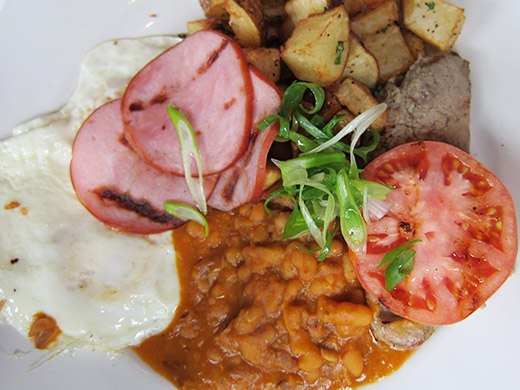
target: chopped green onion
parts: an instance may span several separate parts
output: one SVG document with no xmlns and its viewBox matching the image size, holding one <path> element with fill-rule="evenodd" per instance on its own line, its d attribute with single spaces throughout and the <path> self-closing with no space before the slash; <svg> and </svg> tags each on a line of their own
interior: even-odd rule
<svg viewBox="0 0 520 390">
<path fill-rule="evenodd" d="M 282 235 L 282 239 L 286 239 L 297 238 L 302 236 L 308 234 L 308 228 L 305 220 L 302 213 L 298 207 L 295 207 L 291 213 L 284 227 Z"/>
<path fill-rule="evenodd" d="M 341 57 L 344 51 L 344 41 L 338 41 L 336 49 L 336 53 L 337 55 L 334 64 L 336 65 L 340 65 L 341 63 Z"/>
<path fill-rule="evenodd" d="M 304 186 L 301 186 L 300 189 L 299 203 L 298 203 L 304 220 L 310 233 L 319 246 L 323 248 L 325 245 L 326 240 L 323 237 L 322 231 L 317 227 L 316 223 L 311 214 L 305 203 L 302 199 L 301 194 Z"/>
<path fill-rule="evenodd" d="M 336 189 L 339 203 L 339 214 L 341 230 L 344 239 L 351 249 L 357 252 L 364 252 L 366 245 L 367 233 L 365 223 L 358 207 L 353 193 L 353 189 L 348 176 L 345 171 L 341 170 L 338 174 L 336 185 Z"/>
<path fill-rule="evenodd" d="M 189 220 L 194 221 L 204 226 L 205 230 L 205 236 L 208 236 L 209 232 L 209 226 L 207 221 L 203 215 L 197 210 L 193 207 L 170 201 L 164 202 L 164 207 L 167 212 L 177 217 Z"/>
<path fill-rule="evenodd" d="M 369 217 L 369 207 L 374 200 L 383 201 L 390 189 L 386 186 L 361 179 L 359 175 L 361 171 L 356 164 L 355 155 L 359 156 L 366 162 L 368 153 L 375 149 L 379 140 L 379 134 L 372 129 L 374 142 L 366 147 L 356 148 L 356 144 L 363 133 L 386 109 L 386 104 L 381 104 L 366 111 L 351 121 L 336 134 L 333 129 L 343 119 L 344 115 L 336 115 L 328 123 L 317 113 L 324 104 L 325 94 L 323 88 L 317 85 L 303 82 L 295 82 L 285 91 L 279 115 L 272 115 L 266 118 L 260 123 L 259 128 L 263 130 L 273 123 L 279 121 L 280 128 L 277 141 L 293 141 L 301 152 L 299 157 L 284 161 L 272 160 L 281 169 L 283 188 L 272 194 L 263 206 L 268 210 L 267 205 L 274 198 L 283 196 L 291 198 L 295 205 L 284 230 L 283 238 L 298 237 L 305 234 L 310 234 L 321 248 L 320 260 L 324 259 L 330 249 L 331 233 L 329 228 L 339 216 L 339 224 L 335 224 L 340 230 L 350 248 L 361 253 L 366 249 L 366 224 L 360 209 Z M 302 103 L 306 91 L 312 92 L 315 100 L 314 108 L 310 110 L 305 109 Z M 350 146 L 340 141 L 349 133 L 353 133 Z M 309 136 L 297 132 L 301 127 Z M 377 211 L 385 209 L 381 206 Z"/>
<path fill-rule="evenodd" d="M 195 133 L 193 128 L 183 113 L 171 104 L 168 104 L 167 109 L 170 117 L 176 129 L 179 138 L 182 158 L 186 182 L 191 193 L 193 199 L 197 207 L 203 214 L 207 214 L 207 205 L 203 185 L 202 164 L 200 154 L 198 150 Z M 192 159 L 195 161 L 198 172 L 198 178 L 193 178 L 191 171 L 191 163 Z"/>
<path fill-rule="evenodd" d="M 305 153 L 305 155 L 320 152 L 333 145 L 349 134 L 356 130 L 358 131 L 359 136 L 386 110 L 387 106 L 385 103 L 381 103 L 365 111 L 359 115 L 350 122 L 333 137 L 313 150 Z M 353 153 L 353 149 L 351 146 L 351 154 Z M 351 145 L 356 145 L 353 141 Z"/>
<path fill-rule="evenodd" d="M 385 265 L 389 264 L 385 272 L 385 287 L 388 292 L 392 291 L 406 276 L 410 274 L 413 269 L 416 251 L 408 248 L 414 244 L 423 240 L 415 239 L 404 244 L 394 249 L 386 254 L 381 262 L 378 266 L 379 269 Z"/>
</svg>

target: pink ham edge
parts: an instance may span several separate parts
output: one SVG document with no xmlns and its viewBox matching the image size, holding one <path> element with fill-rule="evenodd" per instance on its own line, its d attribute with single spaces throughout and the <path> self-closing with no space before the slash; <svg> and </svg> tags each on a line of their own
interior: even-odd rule
<svg viewBox="0 0 520 390">
<path fill-rule="evenodd" d="M 173 201 L 194 206 L 191 195 L 184 178 L 160 171 L 148 164 L 132 150 L 124 135 L 121 113 L 121 100 L 115 100 L 100 107 L 90 115 L 79 130 L 73 143 L 71 167 L 70 168 L 72 184 L 80 201 L 95 217 L 109 226 L 128 233 L 149 234 L 162 232 L 182 225 L 185 221 L 166 213 L 163 206 L 165 201 Z M 215 185 L 218 175 L 204 177 L 206 197 L 210 195 Z"/>
<path fill-rule="evenodd" d="M 277 87 L 257 69 L 251 65 L 251 71 L 254 94 L 253 103 L 253 125 L 250 143 L 244 155 L 232 167 L 221 173 L 212 195 L 208 200 L 208 206 L 224 211 L 229 211 L 244 204 L 258 200 L 262 193 L 265 175 L 268 152 L 278 132 L 278 125 L 274 124 L 264 131 L 257 130 L 258 123 L 266 117 L 279 111 L 282 97 Z"/>
<path fill-rule="evenodd" d="M 123 97 L 122 112 L 125 132 L 143 158 L 158 169 L 182 176 L 184 172 L 177 133 L 168 115 L 166 105 L 171 103 L 182 111 L 195 129 L 199 151 L 202 159 L 203 175 L 218 173 L 229 167 L 241 157 L 248 145 L 252 120 L 252 110 L 253 90 L 248 66 L 243 53 L 239 46 L 227 36 L 214 31 L 204 30 L 189 36 L 180 43 L 162 54 L 142 69 L 130 82 Z M 192 174 L 196 175 L 197 169 L 193 165 Z"/>
</svg>

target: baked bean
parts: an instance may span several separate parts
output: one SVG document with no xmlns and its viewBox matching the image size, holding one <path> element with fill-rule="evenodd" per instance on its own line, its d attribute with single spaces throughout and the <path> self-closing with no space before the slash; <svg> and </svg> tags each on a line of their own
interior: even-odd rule
<svg viewBox="0 0 520 390">
<path fill-rule="evenodd" d="M 267 242 L 270 238 L 270 234 L 268 226 L 264 225 L 258 225 L 251 229 L 250 236 L 250 240 L 254 243 L 258 243 Z"/>
<path fill-rule="evenodd" d="M 338 324 L 344 324 L 353 327 L 357 327 L 368 326 L 372 320 L 372 310 L 366 305 L 356 304 L 349 302 L 337 302 L 325 296 L 320 296 L 318 300 L 318 315 L 320 319 L 326 322 Z"/>
<path fill-rule="evenodd" d="M 347 369 L 354 377 L 359 377 L 363 373 L 364 365 L 363 356 L 361 352 L 357 347 L 353 346 L 346 351 L 342 358 L 342 363 Z"/>
<path fill-rule="evenodd" d="M 240 251 L 237 247 L 233 246 L 229 248 L 228 248 L 225 254 L 225 258 L 231 265 L 235 267 L 239 264 L 244 260 L 242 255 Z"/>
<path fill-rule="evenodd" d="M 325 348 L 321 348 L 321 354 L 324 359 L 330 362 L 337 362 L 340 358 L 341 357 L 339 353 L 337 351 Z"/>
<path fill-rule="evenodd" d="M 243 334 L 252 333 L 261 323 L 264 315 L 264 311 L 260 307 L 256 306 L 252 306 L 241 310 L 237 317 L 233 322 L 234 330 L 239 334 Z"/>
<path fill-rule="evenodd" d="M 266 214 L 263 203 L 256 203 L 252 208 L 249 215 L 250 220 L 255 223 L 261 223 L 264 219 L 266 215 Z"/>
<path fill-rule="evenodd" d="M 287 286 L 284 292 L 284 297 L 283 295 L 284 302 L 290 303 L 291 302 L 298 296 L 303 287 L 303 286 L 302 282 L 298 279 L 291 279 L 287 284 Z"/>
<path fill-rule="evenodd" d="M 357 277 L 354 269 L 351 262 L 348 252 L 342 254 L 342 262 L 345 279 L 350 282 L 357 282 Z"/>
<path fill-rule="evenodd" d="M 205 227 L 198 223 L 193 221 L 189 221 L 186 225 L 186 231 L 191 237 L 199 239 L 203 239 L 205 236 Z"/>
<path fill-rule="evenodd" d="M 302 251 L 298 249 L 293 249 L 291 256 L 291 261 L 297 270 L 299 276 L 302 280 L 307 282 L 311 281 L 314 277 L 318 268 L 317 262 L 315 258 L 310 254 Z"/>
<path fill-rule="evenodd" d="M 323 363 L 323 358 L 319 349 L 319 348 L 313 345 L 311 349 L 300 356 L 298 360 L 298 364 L 299 368 L 303 370 L 308 372 L 313 371 L 321 367 Z"/>
<path fill-rule="evenodd" d="M 344 247 L 343 243 L 339 240 L 337 239 L 333 239 L 331 243 L 329 254 L 330 257 L 337 257 L 343 254 L 344 252 Z"/>
<path fill-rule="evenodd" d="M 223 358 L 222 352 L 218 348 L 214 347 L 212 347 L 208 349 L 206 355 L 208 359 L 208 361 L 214 364 L 217 364 L 221 362 Z"/>
</svg>

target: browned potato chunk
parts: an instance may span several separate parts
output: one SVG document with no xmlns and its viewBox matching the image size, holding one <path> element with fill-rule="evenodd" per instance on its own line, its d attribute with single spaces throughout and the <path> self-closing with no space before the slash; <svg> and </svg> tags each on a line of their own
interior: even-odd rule
<svg viewBox="0 0 520 390">
<path fill-rule="evenodd" d="M 298 79 L 315 83 L 322 86 L 327 86 L 338 80 L 342 74 L 346 63 L 349 47 L 349 17 L 343 5 L 323 13 L 314 15 L 300 21 L 296 26 L 292 34 L 281 50 L 281 57 Z"/>
<path fill-rule="evenodd" d="M 205 19 L 190 21 L 187 23 L 188 33 L 191 34 L 201 30 L 211 29 L 215 27 L 216 21 L 217 20 L 213 19 L 209 18 L 210 19 Z"/>
<path fill-rule="evenodd" d="M 415 34 L 405 30 L 406 31 L 402 31 L 404 39 L 410 51 L 416 60 L 419 56 L 426 56 L 426 49 L 423 40 Z"/>
<path fill-rule="evenodd" d="M 373 54 L 377 61 L 379 66 L 379 83 L 385 82 L 392 77 L 404 73 L 413 63 L 415 59 L 407 46 L 400 29 L 397 25 L 393 24 L 382 30 L 368 36 L 363 39 L 366 48 Z"/>
<path fill-rule="evenodd" d="M 352 34 L 350 35 L 349 52 L 346 65 L 341 79 L 343 80 L 349 76 L 361 82 L 372 89 L 375 87 L 379 78 L 379 70 L 377 62 L 373 55 L 366 50 L 357 37 Z"/>
<path fill-rule="evenodd" d="M 286 13 L 284 7 L 286 0 L 261 0 L 262 7 L 262 11 L 266 20 L 273 19 L 279 17 L 285 17 Z"/>
<path fill-rule="evenodd" d="M 344 0 L 344 4 L 350 16 L 353 16 L 360 12 L 370 8 L 370 10 L 389 0 Z"/>
<path fill-rule="evenodd" d="M 310 15 L 322 13 L 328 9 L 330 5 L 329 0 L 289 0 L 285 5 L 285 9 L 287 14 L 295 25 L 301 20 L 306 18 L 310 16 Z"/>
<path fill-rule="evenodd" d="M 339 101 L 350 111 L 354 114 L 358 115 L 370 108 L 379 104 L 379 103 L 373 96 L 370 90 L 366 86 L 350 77 L 347 77 L 340 85 L 335 94 Z M 386 111 L 371 125 L 378 130 L 382 130 L 388 121 L 388 115 Z"/>
<path fill-rule="evenodd" d="M 257 67 L 268 78 L 275 83 L 279 81 L 280 77 L 280 54 L 278 49 L 274 48 L 256 48 L 252 49 L 245 49 L 244 51 L 247 61 Z"/>
<path fill-rule="evenodd" d="M 393 23 L 399 19 L 399 9 L 395 0 L 388 0 L 374 9 L 358 15 L 351 21 L 351 29 L 358 35 L 361 40 L 363 40 L 365 36 L 370 35 L 385 28 L 387 26 Z"/>
<path fill-rule="evenodd" d="M 423 1 L 415 0 L 402 0 L 403 14 L 403 20 L 405 27 L 441 50 L 450 50 L 453 46 L 461 31 L 465 20 L 464 9 L 458 7 L 442 0 Z"/>
<path fill-rule="evenodd" d="M 207 17 L 217 17 L 217 18 L 225 14 L 224 4 L 226 0 L 200 0 L 200 3 L 204 12 Z"/>
<path fill-rule="evenodd" d="M 229 15 L 229 24 L 235 35 L 235 40 L 243 47 L 260 47 L 262 43 L 265 32 L 264 30 L 263 15 L 260 0 L 226 0 L 224 4 L 225 9 Z"/>
</svg>

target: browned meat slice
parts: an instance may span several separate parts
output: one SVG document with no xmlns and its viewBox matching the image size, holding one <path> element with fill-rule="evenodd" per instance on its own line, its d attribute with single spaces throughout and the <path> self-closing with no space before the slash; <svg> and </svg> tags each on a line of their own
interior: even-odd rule
<svg viewBox="0 0 520 390">
<path fill-rule="evenodd" d="M 214 191 L 208 201 L 208 206 L 224 211 L 229 211 L 246 203 L 258 200 L 261 196 L 265 177 L 268 152 L 278 132 L 278 126 L 273 124 L 263 132 L 256 128 L 257 124 L 267 116 L 277 113 L 281 104 L 281 96 L 276 86 L 269 81 L 258 69 L 251 67 L 252 82 L 254 91 L 253 106 L 253 127 L 248 148 L 242 157 L 232 166 L 221 173 Z"/>
<path fill-rule="evenodd" d="M 166 51 L 144 67 L 129 83 L 122 100 L 122 112 L 125 134 L 138 153 L 150 164 L 161 170 L 182 176 L 184 172 L 179 138 L 167 110 L 167 104 L 171 103 L 183 112 L 193 127 L 197 137 L 197 145 L 201 155 L 203 176 L 209 175 L 223 171 L 235 163 L 245 152 L 249 141 L 252 122 L 253 90 L 249 68 L 242 50 L 232 39 L 215 31 L 203 30 L 189 36 L 180 43 Z M 192 172 L 197 173 L 196 167 L 192 166 Z"/>
<path fill-rule="evenodd" d="M 124 135 L 120 100 L 115 100 L 100 107 L 87 118 L 76 135 L 72 150 L 71 173 L 71 180 L 79 200 L 94 216 L 107 225 L 128 233 L 151 234 L 175 228 L 187 222 L 166 213 L 163 206 L 165 201 L 173 201 L 194 206 L 194 202 L 184 177 L 178 176 L 158 170 L 148 164 L 133 151 Z M 204 187 L 206 196 L 210 195 L 216 183 L 218 175 L 204 176 Z"/>
<path fill-rule="evenodd" d="M 380 145 L 375 154 L 378 155 L 397 146 L 408 142 L 429 140 L 449 143 L 469 153 L 470 135 L 470 109 L 471 91 L 469 63 L 454 53 L 440 53 L 435 55 L 418 59 L 406 74 L 400 86 L 391 81 L 387 84 L 381 96 L 388 105 L 389 123 L 382 133 Z"/>
</svg>

